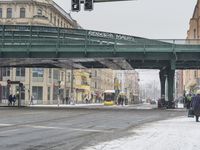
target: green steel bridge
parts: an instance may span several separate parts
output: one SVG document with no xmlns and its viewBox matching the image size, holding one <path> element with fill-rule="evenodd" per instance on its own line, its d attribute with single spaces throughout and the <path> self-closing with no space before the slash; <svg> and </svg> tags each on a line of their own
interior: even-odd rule
<svg viewBox="0 0 200 150">
<path fill-rule="evenodd" d="M 58 28 L 52 27 L 34 26 L 0 25 L 0 59 L 2 60 L 0 66 L 22 66 L 26 67 L 30 66 L 53 67 L 59 67 L 59 62 L 67 62 L 67 64 L 72 61 L 79 67 L 96 68 L 130 69 L 134 68 L 149 69 L 162 69 L 171 66 L 172 69 L 191 69 L 200 67 L 200 42 L 196 40 L 152 40 L 133 36 L 88 30 L 72 29 Z"/>
<path fill-rule="evenodd" d="M 165 81 L 168 81 L 168 98 L 173 100 L 173 93 L 174 75 L 175 69 L 196 69 L 200 68 L 200 42 L 197 40 L 155 40 L 132 36 L 127 35 L 104 32 L 88 30 L 63 28 L 40 26 L 2 25 L 0 27 L 0 67 L 42 67 L 83 68 L 105 68 L 129 70 L 132 69 L 160 69 L 161 90 L 161 94 L 165 95 Z"/>
</svg>

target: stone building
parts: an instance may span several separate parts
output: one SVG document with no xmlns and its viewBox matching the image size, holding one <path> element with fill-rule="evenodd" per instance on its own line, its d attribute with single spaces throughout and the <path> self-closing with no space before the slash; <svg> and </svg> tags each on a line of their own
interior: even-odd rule
<svg viewBox="0 0 200 150">
<path fill-rule="evenodd" d="M 35 104 L 58 104 L 58 95 L 60 95 L 61 104 L 64 96 L 70 96 L 71 88 L 71 70 L 51 68 L 0 68 L 0 100 L 6 102 L 7 97 L 9 93 L 16 94 L 19 88 L 18 85 L 10 85 L 10 87 L 7 86 L 7 80 L 16 81 L 22 82 L 25 87 L 21 93 L 22 104 L 28 105 L 30 101 L 30 97 L 33 95 Z M 75 20 L 59 6 L 51 0 L 0 0 L 0 25 L 26 25 L 47 26 L 69 28 L 81 28 Z"/>
<path fill-rule="evenodd" d="M 103 91 L 110 89 L 113 89 L 114 84 L 113 75 L 113 71 L 109 69 L 76 70 L 74 69 L 70 70 L 54 68 L 0 68 L 0 100 L 6 102 L 7 100 L 8 93 L 16 94 L 18 89 L 19 89 L 18 85 L 11 85 L 8 90 L 7 80 L 16 81 L 22 82 L 25 87 L 21 93 L 22 104 L 27 105 L 30 103 L 30 99 L 33 94 L 34 98 L 34 104 L 57 104 L 59 99 L 58 98 L 58 94 L 60 99 L 60 103 L 66 102 L 62 100 L 65 96 L 72 98 L 77 103 L 85 103 L 85 99 L 88 98 L 93 102 L 97 102 L 96 100 L 102 97 Z M 52 0 L 0 0 L 0 25 L 24 25 L 47 26 L 52 27 L 73 28 L 77 29 L 81 28 L 79 24 L 64 10 Z"/>
<path fill-rule="evenodd" d="M 187 31 L 187 41 L 191 43 L 195 43 L 199 42 L 200 36 L 200 5 L 200 1 L 198 0 L 194 10 L 192 18 L 190 20 L 188 33 Z M 195 92 L 196 90 L 200 88 L 200 70 L 184 70 L 183 73 L 183 87 L 186 91 L 187 93 L 191 92 Z"/>
<path fill-rule="evenodd" d="M 51 0 L 0 0 L 0 24 L 4 24 L 9 25 L 7 24 L 16 25 L 35 25 L 60 27 L 69 28 L 80 28 L 80 27 L 75 20 L 73 20 L 71 16 L 67 13 L 58 5 L 53 1 Z"/>
</svg>

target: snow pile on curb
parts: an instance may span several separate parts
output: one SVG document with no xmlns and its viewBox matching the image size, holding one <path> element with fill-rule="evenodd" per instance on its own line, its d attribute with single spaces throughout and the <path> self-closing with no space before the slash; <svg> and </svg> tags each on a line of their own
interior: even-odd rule
<svg viewBox="0 0 200 150">
<path fill-rule="evenodd" d="M 138 150 L 200 150 L 200 123 L 196 123 L 194 118 L 179 117 L 179 118 L 156 122 L 157 123 L 151 123 L 144 125 L 137 129 L 132 131 L 133 133 L 132 137 L 123 138 L 115 140 L 108 142 L 101 143 L 98 145 L 86 148 L 83 150 Z"/>
</svg>

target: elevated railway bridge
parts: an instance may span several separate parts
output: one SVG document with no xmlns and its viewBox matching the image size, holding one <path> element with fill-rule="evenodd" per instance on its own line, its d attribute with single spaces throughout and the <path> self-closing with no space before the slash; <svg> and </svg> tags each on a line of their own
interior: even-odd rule
<svg viewBox="0 0 200 150">
<path fill-rule="evenodd" d="M 132 36 L 112 33 L 88 30 L 63 28 L 39 26 L 1 25 L 0 28 L 0 67 L 40 67 L 81 68 L 105 68 L 129 70 L 134 69 L 160 69 L 161 95 L 167 94 L 169 100 L 173 100 L 173 95 L 174 75 L 176 69 L 196 69 L 200 68 L 200 42 L 196 40 L 155 40 Z M 165 82 L 168 82 L 168 88 L 167 93 L 165 93 Z"/>
</svg>

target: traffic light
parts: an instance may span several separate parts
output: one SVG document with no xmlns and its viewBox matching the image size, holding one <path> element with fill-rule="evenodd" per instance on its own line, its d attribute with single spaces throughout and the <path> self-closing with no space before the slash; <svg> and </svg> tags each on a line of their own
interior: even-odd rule
<svg viewBox="0 0 200 150">
<path fill-rule="evenodd" d="M 11 84 L 11 80 L 8 79 L 7 82 L 8 86 L 9 85 Z"/>
<path fill-rule="evenodd" d="M 19 86 L 22 87 L 23 87 L 23 83 L 19 83 Z"/>
<path fill-rule="evenodd" d="M 80 11 L 80 0 L 71 0 L 71 10 L 74 11 L 78 11 L 76 12 Z"/>
<path fill-rule="evenodd" d="M 84 5 L 84 10 L 89 11 L 93 10 L 93 0 L 85 0 Z"/>
</svg>

